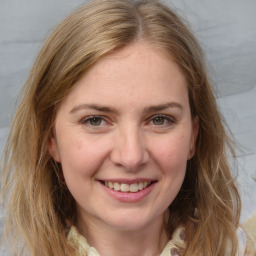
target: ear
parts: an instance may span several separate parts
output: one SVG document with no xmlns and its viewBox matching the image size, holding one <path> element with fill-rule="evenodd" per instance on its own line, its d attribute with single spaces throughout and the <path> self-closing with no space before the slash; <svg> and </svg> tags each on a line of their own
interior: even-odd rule
<svg viewBox="0 0 256 256">
<path fill-rule="evenodd" d="M 198 134 L 199 126 L 199 121 L 197 116 L 193 119 L 192 124 L 192 132 L 190 142 L 190 146 L 188 156 L 188 160 L 192 158 L 194 156 L 196 147 L 196 142 Z"/>
<path fill-rule="evenodd" d="M 51 155 L 55 162 L 60 162 L 60 158 L 59 151 L 57 143 L 55 136 L 53 136 L 49 138 L 48 145 L 48 151 L 50 155 Z"/>
</svg>

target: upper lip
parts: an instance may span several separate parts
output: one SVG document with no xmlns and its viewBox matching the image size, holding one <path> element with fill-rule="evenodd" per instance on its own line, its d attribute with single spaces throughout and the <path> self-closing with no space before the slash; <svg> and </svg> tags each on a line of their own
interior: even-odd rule
<svg viewBox="0 0 256 256">
<path fill-rule="evenodd" d="M 156 179 L 142 178 L 130 179 L 120 178 L 122 179 L 115 178 L 113 179 L 99 179 L 99 181 L 108 182 L 114 182 L 128 184 L 132 184 L 142 182 L 150 182 L 157 181 Z"/>
</svg>

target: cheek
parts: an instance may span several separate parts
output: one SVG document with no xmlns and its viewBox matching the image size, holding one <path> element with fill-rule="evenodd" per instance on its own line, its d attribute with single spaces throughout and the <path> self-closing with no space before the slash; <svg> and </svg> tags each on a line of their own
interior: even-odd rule
<svg viewBox="0 0 256 256">
<path fill-rule="evenodd" d="M 161 143 L 159 143 L 154 155 L 154 160 L 158 166 L 161 171 L 161 175 L 162 179 L 161 184 L 161 190 L 159 198 L 161 198 L 163 206 L 162 210 L 163 209 L 167 209 L 179 192 L 183 182 L 186 173 L 187 159 L 186 153 L 188 142 L 182 142 L 182 137 L 177 137 L 173 138 L 166 139 Z"/>
<path fill-rule="evenodd" d="M 82 135 L 78 136 L 69 137 L 69 139 L 64 141 L 60 146 L 60 153 L 61 163 L 64 175 L 65 176 L 74 176 L 78 175 L 85 176 L 92 176 L 97 170 L 106 156 L 107 154 L 107 147 L 106 143 L 93 140 L 91 138 L 89 139 Z"/>
<path fill-rule="evenodd" d="M 180 171 L 181 168 L 185 170 L 186 169 L 187 157 L 189 150 L 189 146 L 188 139 L 181 135 L 182 136 L 169 137 L 157 142 L 157 144 L 155 143 L 154 157 L 161 166 L 164 171 L 172 170 L 172 172 L 179 171 Z"/>
</svg>

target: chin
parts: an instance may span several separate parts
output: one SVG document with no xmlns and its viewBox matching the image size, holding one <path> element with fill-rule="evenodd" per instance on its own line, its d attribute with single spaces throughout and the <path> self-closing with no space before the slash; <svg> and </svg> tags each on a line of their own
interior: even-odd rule
<svg viewBox="0 0 256 256">
<path fill-rule="evenodd" d="M 112 215 L 110 219 L 107 222 L 109 225 L 118 230 L 127 231 L 133 231 L 142 229 L 152 224 L 156 221 L 156 218 L 151 217 L 151 218 L 145 214 L 141 213 L 133 213 L 125 211 L 127 212 L 125 213 L 120 213 L 117 215 Z"/>
</svg>

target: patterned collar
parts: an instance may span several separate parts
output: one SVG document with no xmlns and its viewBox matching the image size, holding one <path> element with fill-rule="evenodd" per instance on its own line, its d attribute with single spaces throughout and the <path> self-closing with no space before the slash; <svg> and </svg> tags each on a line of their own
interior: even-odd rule
<svg viewBox="0 0 256 256">
<path fill-rule="evenodd" d="M 94 247 L 90 247 L 88 243 L 84 237 L 80 234 L 75 226 L 71 226 L 71 227 L 68 233 L 68 240 L 71 245 L 75 248 L 76 248 L 76 256 L 100 256 L 99 254 Z M 183 247 L 187 246 L 186 245 L 185 240 L 185 230 L 183 227 L 179 227 L 174 233 L 172 239 L 168 242 L 160 255 L 161 256 L 180 256 L 178 248 L 178 246 Z M 247 241 L 246 236 L 244 231 L 239 227 L 237 231 L 237 234 L 239 242 L 239 246 L 238 251 L 236 255 L 241 256 L 245 255 L 246 239 Z"/>
<path fill-rule="evenodd" d="M 79 233 L 76 227 L 72 226 L 69 231 L 68 236 L 68 240 L 71 245 L 75 248 L 77 248 L 76 255 L 77 256 L 100 256 L 99 254 L 94 247 L 90 247 L 86 239 L 80 234 Z M 173 237 L 166 245 L 162 252 L 159 256 L 179 256 L 178 248 L 175 244 L 183 245 L 184 247 L 185 243 L 184 241 L 185 235 L 185 231 L 183 227 L 180 227 L 174 232 Z"/>
</svg>

